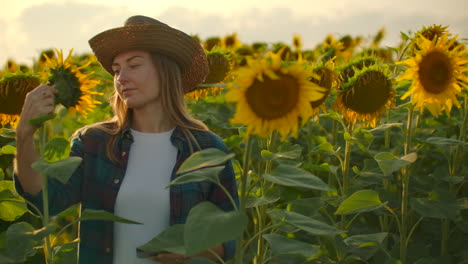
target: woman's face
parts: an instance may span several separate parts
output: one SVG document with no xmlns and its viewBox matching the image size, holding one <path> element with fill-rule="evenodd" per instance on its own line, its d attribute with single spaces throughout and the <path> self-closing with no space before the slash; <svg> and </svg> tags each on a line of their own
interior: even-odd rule
<svg viewBox="0 0 468 264">
<path fill-rule="evenodd" d="M 114 58 L 112 66 L 114 77 L 114 86 L 120 97 L 127 106 L 128 108 L 137 109 L 151 105 L 158 105 L 160 102 L 160 82 L 158 72 L 152 61 L 152 58 L 149 52 L 137 50 L 131 50 L 119 54 Z"/>
</svg>

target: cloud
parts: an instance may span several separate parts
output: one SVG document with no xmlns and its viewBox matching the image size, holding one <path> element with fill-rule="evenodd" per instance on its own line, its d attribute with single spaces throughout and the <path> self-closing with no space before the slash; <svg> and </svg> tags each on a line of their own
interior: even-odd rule
<svg viewBox="0 0 468 264">
<path fill-rule="evenodd" d="M 299 16 L 289 8 L 279 8 L 268 9 L 252 8 L 232 16 L 226 17 L 216 14 L 204 14 L 199 11 L 194 11 L 184 7 L 170 7 L 158 17 L 169 24 L 188 32 L 197 33 L 203 39 L 213 36 L 223 36 L 236 32 L 241 41 L 248 43 L 263 41 L 271 43 L 280 42 L 291 44 L 293 35 L 297 32 L 303 39 L 305 48 L 312 48 L 321 41 L 329 34 L 333 34 L 338 37 L 346 35 L 370 37 L 377 33 L 380 28 L 385 27 L 388 32 L 383 44 L 395 46 L 399 43 L 400 31 L 406 32 L 410 30 L 415 31 L 419 30 L 424 26 L 435 24 L 450 25 L 449 29 L 454 33 L 464 37 L 468 37 L 468 30 L 465 26 L 468 22 L 468 16 L 437 16 L 429 12 L 403 11 L 396 8 L 376 9 L 360 9 L 345 13 L 340 11 L 341 16 Z"/>
<path fill-rule="evenodd" d="M 14 42 L 10 39 L 6 48 L 19 57 L 19 60 L 30 62 L 38 56 L 42 50 L 52 48 L 59 48 L 67 51 L 72 48 L 79 52 L 89 51 L 89 47 L 87 43 L 88 39 L 105 29 L 117 26 L 122 23 L 123 18 L 127 17 L 131 14 L 126 8 L 116 8 L 100 5 L 70 3 L 62 4 L 46 4 L 33 6 L 28 8 L 23 11 L 16 21 L 8 24 L 9 32 L 14 28 L 16 33 L 24 36 L 20 39 L 15 41 L 13 48 L 10 42 Z"/>
<path fill-rule="evenodd" d="M 458 34 L 463 38 L 468 37 L 468 17 L 455 14 L 451 16 L 445 12 L 438 13 L 434 10 L 410 8 L 406 9 L 400 9 L 396 6 L 364 8 L 349 9 L 344 12 L 342 8 L 336 9 L 334 15 L 320 15 L 316 13 L 312 15 L 300 15 L 290 7 L 262 8 L 247 8 L 241 11 L 233 13 L 226 12 L 222 13 L 202 11 L 180 6 L 172 6 L 160 12 L 149 10 L 148 16 L 152 16 L 170 25 L 190 34 L 198 34 L 202 40 L 213 36 L 223 36 L 236 32 L 240 40 L 246 43 L 252 43 L 256 41 L 263 41 L 271 43 L 280 42 L 291 44 L 293 34 L 297 33 L 302 37 L 305 48 L 313 48 L 329 34 L 333 34 L 337 37 L 345 35 L 372 37 L 381 27 L 386 26 L 387 35 L 383 42 L 384 45 L 394 46 L 398 45 L 400 32 L 415 31 L 432 24 L 448 25 L 452 33 Z M 13 57 L 23 63 L 31 63 L 33 58 L 36 58 L 41 50 L 51 48 L 61 48 L 65 51 L 73 47 L 77 53 L 90 51 L 87 40 L 96 34 L 110 28 L 121 26 L 124 20 L 132 14 L 129 9 L 124 6 L 112 6 L 88 4 L 81 4 L 73 2 L 62 4 L 45 4 L 33 6 L 24 10 L 17 20 L 5 22 L 0 19 L 0 48 L 7 51 L 0 54 L 0 64 L 9 57 Z"/>
</svg>

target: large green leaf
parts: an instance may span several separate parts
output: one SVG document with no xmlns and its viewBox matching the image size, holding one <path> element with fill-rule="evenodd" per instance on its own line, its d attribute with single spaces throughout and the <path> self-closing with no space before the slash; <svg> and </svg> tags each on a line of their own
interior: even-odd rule
<svg viewBox="0 0 468 264">
<path fill-rule="evenodd" d="M 318 248 L 314 247 L 310 244 L 300 241 L 286 237 L 282 235 L 276 234 L 264 234 L 263 236 L 267 241 L 270 246 L 273 256 L 286 255 L 299 255 L 305 258 L 310 258 L 315 256 L 318 252 Z"/>
<path fill-rule="evenodd" d="M 51 163 L 44 161 L 38 161 L 33 163 L 32 166 L 33 168 L 43 174 L 56 179 L 63 183 L 67 182 L 73 173 L 79 166 L 83 158 L 77 157 L 68 157 L 68 158 L 60 160 L 56 162 Z"/>
<path fill-rule="evenodd" d="M 346 231 L 336 229 L 336 228 L 325 223 L 303 215 L 294 212 L 284 211 L 285 215 L 285 221 L 290 224 L 298 228 L 314 235 L 334 235 L 343 233 Z"/>
<path fill-rule="evenodd" d="M 195 170 L 206 167 L 211 167 L 215 166 L 222 165 L 227 161 L 233 158 L 236 155 L 233 153 L 226 153 L 218 149 L 214 148 L 208 148 L 194 153 L 189 157 L 185 160 L 178 170 L 176 174 L 180 174 Z"/>
<path fill-rule="evenodd" d="M 226 167 L 224 166 L 217 166 L 215 167 L 209 167 L 191 171 L 180 176 L 179 176 L 170 183 L 170 185 L 183 184 L 194 182 L 207 181 L 216 182 L 214 183 L 218 182 L 218 176 L 221 171 Z"/>
<path fill-rule="evenodd" d="M 141 224 L 141 223 L 131 220 L 117 216 L 109 212 L 102 210 L 85 209 L 82 213 L 80 219 L 81 221 L 92 220 L 96 220 L 111 221 L 124 223 L 133 224 Z"/>
<path fill-rule="evenodd" d="M 381 201 L 377 192 L 373 190 L 359 190 L 351 195 L 341 203 L 335 213 L 339 215 L 345 215 L 355 213 L 367 212 L 375 210 L 383 206 L 384 205 Z"/>
<path fill-rule="evenodd" d="M 9 256 L 15 260 L 24 261 L 28 257 L 32 256 L 37 253 L 34 248 L 40 244 L 44 233 L 43 230 L 36 231 L 32 225 L 28 223 L 24 222 L 19 222 L 9 226 L 6 232 L 6 248 Z"/>
<path fill-rule="evenodd" d="M 207 249 L 212 248 L 224 242 L 238 238 L 243 232 L 247 225 L 248 219 L 247 215 L 241 211 L 224 212 L 215 205 L 210 202 L 202 202 L 190 210 L 185 227 L 185 243 L 186 253 L 189 255 L 195 254 Z"/>
<path fill-rule="evenodd" d="M 140 257 L 148 256 L 160 253 L 165 251 L 170 252 L 181 254 L 185 254 L 184 239 L 184 224 L 177 224 L 171 226 L 159 234 L 151 240 L 143 245 L 138 247 Z"/>
<path fill-rule="evenodd" d="M 430 200 L 427 198 L 410 198 L 410 207 L 423 217 L 437 218 L 439 219 L 448 218 L 454 220 L 460 212 L 460 208 L 457 202 Z"/>
<path fill-rule="evenodd" d="M 388 152 L 383 152 L 376 154 L 375 157 L 374 157 L 383 173 L 384 173 L 384 176 L 390 176 L 393 172 L 397 171 L 406 166 L 416 161 L 417 157 L 416 153 L 411 153 L 407 155 L 400 158 L 396 157 L 392 153 Z"/>
<path fill-rule="evenodd" d="M 302 169 L 295 167 L 281 164 L 276 168 L 269 174 L 264 174 L 263 178 L 274 183 L 285 186 L 295 187 L 326 191 L 331 191 L 332 189 L 318 177 Z"/>
<path fill-rule="evenodd" d="M 44 155 L 45 155 L 45 159 L 50 162 L 59 160 L 68 157 L 70 150 L 70 144 L 68 140 L 64 138 L 53 138 L 47 142 Z"/>
<path fill-rule="evenodd" d="M 27 206 L 25 202 L 22 198 L 15 194 L 14 189 L 14 185 L 13 181 L 6 181 L 2 180 L 4 181 L 0 181 L 0 219 L 4 221 L 13 221 L 17 219 L 21 216 L 28 211 Z"/>
</svg>

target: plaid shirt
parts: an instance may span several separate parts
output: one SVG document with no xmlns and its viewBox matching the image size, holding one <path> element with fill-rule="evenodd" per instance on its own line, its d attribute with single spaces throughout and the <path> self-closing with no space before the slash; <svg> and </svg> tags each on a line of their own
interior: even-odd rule
<svg viewBox="0 0 468 264">
<path fill-rule="evenodd" d="M 117 195 L 127 167 L 128 155 L 132 142 L 132 137 L 129 127 L 118 136 L 115 153 L 119 160 L 118 164 L 107 158 L 106 151 L 106 144 L 109 139 L 109 134 L 97 129 L 90 129 L 72 139 L 71 156 L 78 156 L 83 158 L 82 163 L 72 176 L 67 184 L 62 184 L 55 180 L 49 180 L 49 200 L 50 214 L 55 215 L 72 205 L 81 202 L 83 209 L 105 210 L 113 213 Z M 226 211 L 234 210 L 230 201 L 221 188 L 209 182 L 192 183 L 170 186 L 170 225 L 185 223 L 190 209 L 200 202 L 209 201 Z M 79 263 L 86 264 L 112 264 L 113 252 L 113 222 L 89 220 L 80 222 L 80 234 Z M 176 127 L 171 137 L 171 142 L 178 149 L 176 164 L 172 172 L 171 181 L 177 177 L 175 173 L 185 159 L 191 155 L 189 143 L 180 128 Z M 227 148 L 222 140 L 212 132 L 192 130 L 193 135 L 201 148 L 217 148 L 227 152 Z M 238 203 L 237 189 L 232 163 L 228 161 L 225 168 L 220 175 L 222 183 Z M 20 184 L 15 180 L 17 191 L 26 199 L 31 200 L 37 207 L 42 208 L 42 193 L 31 195 L 24 192 Z M 234 240 L 224 243 L 225 254 L 224 259 L 233 258 L 235 248 Z M 198 150 L 194 143 L 194 151 Z"/>
</svg>

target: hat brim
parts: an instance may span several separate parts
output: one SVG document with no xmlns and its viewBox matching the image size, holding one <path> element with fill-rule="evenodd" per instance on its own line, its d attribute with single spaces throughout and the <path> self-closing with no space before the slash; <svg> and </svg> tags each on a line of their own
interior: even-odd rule
<svg viewBox="0 0 468 264">
<path fill-rule="evenodd" d="M 163 24 L 159 25 L 142 24 L 138 25 L 129 25 L 105 31 L 95 36 L 88 41 L 97 58 L 106 71 L 113 75 L 112 66 L 114 57 L 120 53 L 131 50 L 143 50 L 160 53 L 174 59 L 181 69 L 183 86 L 186 93 L 191 91 L 198 85 L 203 82 L 209 70 L 207 60 L 204 51 L 200 44 L 191 37 L 183 32 Z"/>
</svg>

